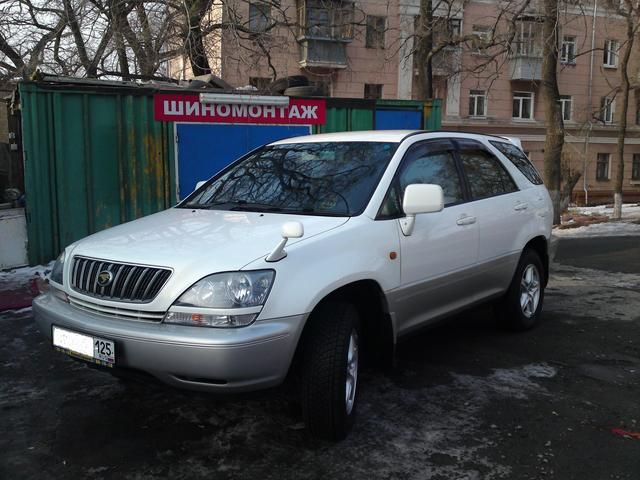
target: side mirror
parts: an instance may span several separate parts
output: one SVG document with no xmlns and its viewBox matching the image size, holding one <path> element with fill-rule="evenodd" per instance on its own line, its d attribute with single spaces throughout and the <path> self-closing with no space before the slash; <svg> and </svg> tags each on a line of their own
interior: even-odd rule
<svg viewBox="0 0 640 480">
<path fill-rule="evenodd" d="M 438 185 L 430 184 L 411 184 L 405 188 L 403 203 L 403 209 L 406 215 L 401 221 L 401 227 L 404 235 L 408 236 L 412 234 L 415 223 L 415 214 L 432 213 L 442 211 L 444 207 L 444 196 L 442 188 Z"/>
<path fill-rule="evenodd" d="M 289 238 L 301 238 L 304 234 L 304 228 L 302 222 L 293 221 L 283 224 L 281 232 L 282 240 L 266 258 L 266 262 L 276 262 L 281 260 L 286 257 L 287 253 L 284 249 Z"/>
<path fill-rule="evenodd" d="M 194 191 L 197 190 L 206 183 L 206 180 L 201 180 L 203 181 L 198 181 L 196 184 L 196 186 L 194 190 Z"/>
</svg>

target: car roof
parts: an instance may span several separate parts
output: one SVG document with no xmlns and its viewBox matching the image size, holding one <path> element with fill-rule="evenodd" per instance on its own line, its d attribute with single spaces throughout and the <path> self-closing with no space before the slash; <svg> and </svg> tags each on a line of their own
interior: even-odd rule
<svg viewBox="0 0 640 480">
<path fill-rule="evenodd" d="M 341 132 L 310 135 L 288 138 L 271 143 L 270 145 L 283 145 L 297 143 L 338 142 L 386 142 L 399 143 L 408 137 L 420 134 L 426 139 L 433 138 L 449 138 L 453 137 L 462 138 L 488 138 L 515 143 L 512 138 L 465 132 L 449 131 L 400 130 L 373 130 L 371 131 L 363 131 Z"/>
</svg>

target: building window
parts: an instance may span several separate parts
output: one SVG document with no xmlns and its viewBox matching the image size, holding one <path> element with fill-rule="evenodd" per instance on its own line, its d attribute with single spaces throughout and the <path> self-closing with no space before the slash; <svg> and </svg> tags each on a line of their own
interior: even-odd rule
<svg viewBox="0 0 640 480">
<path fill-rule="evenodd" d="M 631 176 L 631 180 L 640 180 L 640 153 L 635 153 L 637 154 L 633 154 L 632 167 Z"/>
<path fill-rule="evenodd" d="M 367 15 L 366 20 L 366 48 L 385 48 L 385 39 L 386 17 L 380 16 Z"/>
<path fill-rule="evenodd" d="M 271 22 L 271 7 L 269 4 L 260 2 L 253 2 L 249 4 L 249 30 L 254 33 L 262 33 L 267 30 Z"/>
<path fill-rule="evenodd" d="M 542 30 L 542 23 L 535 20 L 523 20 L 517 22 L 514 43 L 512 46 L 512 52 L 519 56 L 530 56 L 537 57 L 541 56 L 542 50 L 541 46 Z"/>
<path fill-rule="evenodd" d="M 364 84 L 364 99 L 382 99 L 382 92 L 383 84 Z"/>
<path fill-rule="evenodd" d="M 271 83 L 272 79 L 268 77 L 250 77 L 249 80 L 249 84 L 257 88 L 257 90 L 262 91 L 266 90 L 268 85 Z"/>
<path fill-rule="evenodd" d="M 469 98 L 469 116 L 474 117 L 486 117 L 486 91 L 482 90 L 471 90 Z"/>
<path fill-rule="evenodd" d="M 353 32 L 354 2 L 326 2 L 322 0 L 307 0 L 298 3 L 298 11 L 299 35 L 303 37 L 312 37 L 326 39 L 348 40 L 353 39 Z"/>
<path fill-rule="evenodd" d="M 514 92 L 513 97 L 513 113 L 512 115 L 514 119 L 526 119 L 528 120 L 533 119 L 533 106 L 534 96 L 532 92 Z"/>
<path fill-rule="evenodd" d="M 457 18 L 451 18 L 453 19 L 449 19 L 449 24 L 448 26 L 449 34 L 451 38 L 455 38 L 460 36 L 462 31 L 461 26 L 462 20 Z"/>
<path fill-rule="evenodd" d="M 597 153 L 596 174 L 596 180 L 602 181 L 609 180 L 610 162 L 610 154 L 606 153 Z"/>
<path fill-rule="evenodd" d="M 567 95 L 561 95 L 559 100 L 561 108 L 562 115 L 563 121 L 570 121 L 572 118 L 572 97 Z"/>
<path fill-rule="evenodd" d="M 477 25 L 473 25 L 472 30 L 472 39 L 471 41 L 472 47 L 475 53 L 484 54 L 491 40 L 492 28 L 488 26 Z"/>
<path fill-rule="evenodd" d="M 619 44 L 617 40 L 605 40 L 604 46 L 603 59 L 603 63 L 604 67 L 616 68 L 618 63 L 618 56 Z"/>
<path fill-rule="evenodd" d="M 564 36 L 562 41 L 561 50 L 561 62 L 565 64 L 570 64 L 572 65 L 576 63 L 575 59 L 576 53 L 576 36 Z"/>
<path fill-rule="evenodd" d="M 615 100 L 611 98 L 607 97 L 603 97 L 601 100 L 601 108 L 600 115 L 601 121 L 608 124 L 613 123 L 615 110 Z"/>
</svg>

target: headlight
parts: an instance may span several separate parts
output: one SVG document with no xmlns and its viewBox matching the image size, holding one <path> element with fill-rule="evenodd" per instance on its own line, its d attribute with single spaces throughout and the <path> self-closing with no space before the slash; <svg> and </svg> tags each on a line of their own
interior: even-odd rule
<svg viewBox="0 0 640 480">
<path fill-rule="evenodd" d="M 63 286 L 63 271 L 65 259 L 65 252 L 63 251 L 56 260 L 53 267 L 49 278 L 51 282 L 56 283 Z"/>
<path fill-rule="evenodd" d="M 275 274 L 274 270 L 263 270 L 259 271 L 233 272 L 210 275 L 200 280 L 180 296 L 163 320 L 167 323 L 175 323 L 198 326 L 225 327 L 232 327 L 245 326 L 253 322 L 259 313 L 267 298 L 274 280 Z"/>
</svg>

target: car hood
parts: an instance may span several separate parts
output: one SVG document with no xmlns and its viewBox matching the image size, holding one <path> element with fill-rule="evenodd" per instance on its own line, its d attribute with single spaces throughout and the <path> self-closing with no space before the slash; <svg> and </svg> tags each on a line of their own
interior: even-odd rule
<svg viewBox="0 0 640 480">
<path fill-rule="evenodd" d="M 290 239 L 290 244 L 302 242 L 309 238 L 340 226 L 348 221 L 348 217 L 329 217 L 264 213 L 172 208 L 168 210 L 99 232 L 74 244 L 68 253 L 74 256 L 78 255 L 111 261 L 168 267 L 174 270 L 169 283 L 184 289 L 210 273 L 238 270 L 255 260 L 268 254 L 280 242 L 282 225 L 289 221 L 300 221 L 304 227 L 304 236 L 299 239 Z"/>
</svg>

